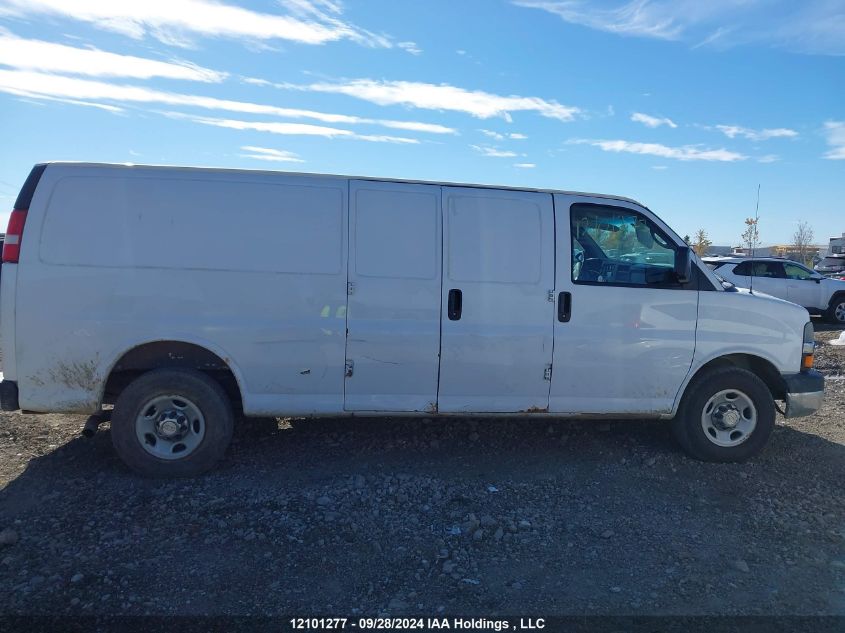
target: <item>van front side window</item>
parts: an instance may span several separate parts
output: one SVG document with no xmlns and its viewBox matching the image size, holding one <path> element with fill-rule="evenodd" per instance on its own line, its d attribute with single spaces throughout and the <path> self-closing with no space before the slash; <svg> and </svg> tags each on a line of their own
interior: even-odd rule
<svg viewBox="0 0 845 633">
<path fill-rule="evenodd" d="M 575 204 L 571 208 L 572 262 L 572 279 L 574 283 L 655 286 L 678 286 L 674 271 L 677 246 L 649 219 L 635 211 L 626 208 L 587 204 Z"/>
</svg>

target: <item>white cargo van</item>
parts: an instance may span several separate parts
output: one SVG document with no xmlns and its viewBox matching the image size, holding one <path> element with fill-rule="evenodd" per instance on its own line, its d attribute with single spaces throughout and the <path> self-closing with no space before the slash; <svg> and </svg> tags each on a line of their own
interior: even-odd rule
<svg viewBox="0 0 845 633">
<path fill-rule="evenodd" d="M 187 476 L 209 469 L 226 451 L 237 411 L 247 416 L 498 415 L 549 418 L 655 418 L 671 420 L 680 445 L 697 459 L 738 461 L 759 453 L 773 429 L 776 399 L 785 401 L 786 416 L 808 415 L 822 405 L 823 377 L 812 369 L 813 329 L 806 310 L 785 301 L 726 289 L 659 217 L 630 199 L 594 194 L 289 173 L 94 164 L 51 163 L 34 167 L 12 212 L 4 248 L 0 316 L 4 379 L 0 387 L 3 410 L 87 413 L 94 428 L 112 402 L 111 435 L 118 454 L 137 472 L 157 476 Z"/>
</svg>

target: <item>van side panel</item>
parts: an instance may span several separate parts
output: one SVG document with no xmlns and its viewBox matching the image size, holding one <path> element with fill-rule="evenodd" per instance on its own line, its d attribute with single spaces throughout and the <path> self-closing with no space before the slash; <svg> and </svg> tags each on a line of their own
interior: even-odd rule
<svg viewBox="0 0 845 633">
<path fill-rule="evenodd" d="M 38 190 L 50 193 L 36 197 L 26 227 L 17 296 L 20 407 L 37 411 L 91 411 L 97 408 L 105 380 L 113 364 L 127 350 L 152 340 L 178 340 L 205 347 L 227 361 L 240 385 L 245 413 L 255 415 L 280 413 L 301 414 L 342 411 L 345 334 L 347 180 L 279 174 L 247 174 L 166 169 L 62 165 L 49 167 Z"/>
</svg>

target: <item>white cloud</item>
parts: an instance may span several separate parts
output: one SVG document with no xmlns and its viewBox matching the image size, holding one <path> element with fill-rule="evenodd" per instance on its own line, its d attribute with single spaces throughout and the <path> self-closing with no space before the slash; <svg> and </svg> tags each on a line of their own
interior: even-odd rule
<svg viewBox="0 0 845 633">
<path fill-rule="evenodd" d="M 845 25 L 841 0 L 765 1 L 729 0 L 611 0 L 601 3 L 590 0 L 512 0 L 516 5 L 545 11 L 569 23 L 619 35 L 685 42 L 694 48 L 708 46 L 720 48 L 751 44 L 777 47 L 800 53 L 835 55 L 845 55 Z"/>
<path fill-rule="evenodd" d="M 450 85 L 403 81 L 381 81 L 370 79 L 357 79 L 337 83 L 323 82 L 305 85 L 283 84 L 279 87 L 303 91 L 343 94 L 383 106 L 392 105 L 403 105 L 418 108 L 462 112 L 481 119 L 498 117 L 511 121 L 512 112 L 531 111 L 543 116 L 563 121 L 572 121 L 581 110 L 576 107 L 562 105 L 553 100 L 545 100 L 539 97 L 503 96 L 476 90 L 468 90 Z"/>
<path fill-rule="evenodd" d="M 306 136 L 317 136 L 327 138 L 342 138 L 375 142 L 403 144 L 418 144 L 419 140 L 411 138 L 382 135 L 371 135 L 359 134 L 347 129 L 298 123 L 263 121 L 249 121 L 198 116 L 177 112 L 165 112 L 161 113 L 171 118 L 186 120 L 205 125 L 236 130 L 249 130 L 283 135 Z"/>
<path fill-rule="evenodd" d="M 306 162 L 293 152 L 255 146 L 242 146 L 241 150 L 246 153 L 240 155 L 241 157 L 272 162 L 286 162 L 301 163 Z"/>
<path fill-rule="evenodd" d="M 117 114 L 125 112 L 123 108 L 109 104 L 73 99 L 54 97 L 50 97 L 39 95 L 34 98 L 41 100 L 93 108 Z M 39 105 L 45 105 L 38 101 L 34 101 L 31 99 L 22 99 L 20 100 Z"/>
<path fill-rule="evenodd" d="M 422 55 L 423 51 L 415 42 L 411 41 L 405 41 L 403 42 L 399 42 L 395 45 L 399 48 L 413 55 Z"/>
<path fill-rule="evenodd" d="M 794 130 L 786 128 L 776 128 L 756 130 L 740 126 L 732 125 L 716 125 L 715 127 L 728 137 L 732 139 L 738 136 L 754 141 L 761 141 L 768 140 L 772 138 L 794 138 L 798 136 L 798 132 Z"/>
<path fill-rule="evenodd" d="M 110 100 L 124 103 L 154 103 L 172 106 L 186 106 L 247 114 L 269 115 L 287 118 L 302 118 L 318 120 L 324 123 L 371 124 L 393 129 L 440 134 L 453 134 L 457 131 L 442 125 L 411 121 L 400 121 L 363 118 L 349 115 L 280 107 L 271 105 L 220 99 L 210 97 L 155 90 L 146 87 L 118 84 L 32 72 L 0 70 L 0 91 L 33 98 L 57 98 L 87 100 Z"/>
<path fill-rule="evenodd" d="M 0 13 L 16 16 L 57 16 L 89 23 L 98 28 L 113 31 L 137 39 L 150 36 L 170 45 L 185 46 L 195 36 L 233 38 L 248 41 L 286 40 L 308 44 L 319 44 L 346 39 L 371 47 L 391 47 L 391 41 L 385 36 L 372 33 L 340 20 L 340 4 L 316 0 L 289 0 L 284 3 L 292 14 L 263 13 L 213 0 L 65 0 L 0 0 Z"/>
<path fill-rule="evenodd" d="M 515 152 L 506 150 L 502 150 L 487 146 L 470 145 L 470 147 L 478 152 L 484 157 L 503 158 L 511 158 L 519 155 Z"/>
<path fill-rule="evenodd" d="M 845 122 L 839 121 L 829 121 L 824 124 L 824 131 L 827 143 L 830 148 L 824 155 L 824 158 L 834 160 L 845 160 Z"/>
<path fill-rule="evenodd" d="M 761 163 L 771 163 L 776 162 L 780 160 L 780 156 L 773 154 L 767 154 L 757 158 L 757 161 Z"/>
<path fill-rule="evenodd" d="M 631 121 L 638 122 L 643 124 L 650 128 L 656 128 L 665 125 L 673 129 L 678 127 L 676 123 L 670 119 L 665 117 L 655 117 L 642 113 L 636 112 L 631 115 Z"/>
<path fill-rule="evenodd" d="M 111 53 L 94 48 L 86 49 L 38 40 L 29 40 L 18 37 L 6 31 L 0 30 L 0 65 L 26 70 L 55 72 L 105 77 L 128 77 L 140 79 L 148 79 L 156 77 L 206 82 L 221 82 L 228 74 L 197 66 L 186 62 L 167 62 L 126 55 Z"/>
<path fill-rule="evenodd" d="M 656 170 L 661 171 L 668 169 L 668 167 L 664 165 L 656 165 L 652 166 L 652 169 Z"/>
<path fill-rule="evenodd" d="M 745 160 L 748 156 L 722 148 L 718 149 L 703 149 L 697 146 L 689 145 L 678 147 L 673 147 L 655 143 L 645 143 L 622 140 L 607 140 L 573 139 L 567 142 L 571 144 L 585 144 L 597 147 L 607 152 L 620 152 L 656 156 L 684 161 L 710 161 L 731 162 Z"/>
<path fill-rule="evenodd" d="M 505 134 L 490 130 L 484 129 L 480 129 L 479 131 L 486 136 L 495 140 L 500 141 L 507 139 L 514 140 L 523 140 L 529 138 L 525 135 L 520 133 L 505 133 Z"/>
<path fill-rule="evenodd" d="M 671 40 L 678 39 L 683 31 L 683 25 L 673 16 L 647 0 L 633 0 L 611 9 L 594 8 L 588 3 L 569 0 L 514 0 L 515 5 L 543 10 L 558 16 L 567 22 L 622 35 L 639 36 Z"/>
<path fill-rule="evenodd" d="M 514 167 L 526 169 L 531 169 L 536 167 L 536 164 L 532 163 L 516 163 L 515 162 Z"/>
</svg>

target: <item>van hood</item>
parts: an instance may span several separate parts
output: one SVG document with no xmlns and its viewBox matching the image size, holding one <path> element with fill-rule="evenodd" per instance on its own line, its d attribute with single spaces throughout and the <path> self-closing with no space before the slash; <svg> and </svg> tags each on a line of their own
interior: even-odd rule
<svg viewBox="0 0 845 633">
<path fill-rule="evenodd" d="M 809 312 L 803 307 L 783 299 L 755 290 L 750 290 L 747 288 L 736 287 L 735 294 L 746 299 L 761 301 L 761 311 L 780 310 L 790 312 L 794 312 L 800 315 L 804 322 L 809 319 Z M 770 305 L 763 305 L 764 302 Z"/>
</svg>

